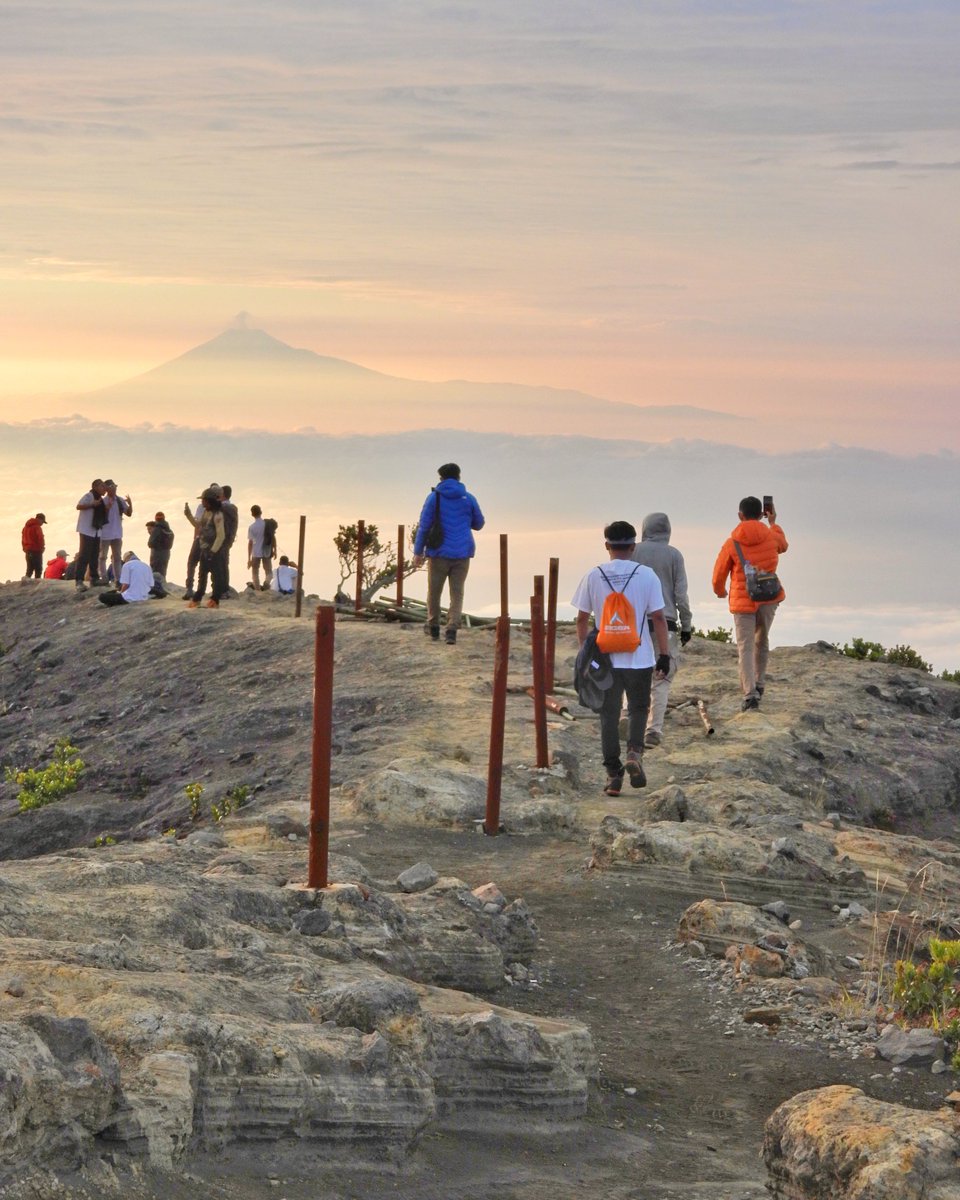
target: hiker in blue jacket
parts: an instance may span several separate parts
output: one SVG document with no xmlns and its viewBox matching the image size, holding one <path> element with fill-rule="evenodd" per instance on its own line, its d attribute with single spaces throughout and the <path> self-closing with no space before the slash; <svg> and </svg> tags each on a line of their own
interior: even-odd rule
<svg viewBox="0 0 960 1200">
<path fill-rule="evenodd" d="M 420 567 L 428 559 L 428 590 L 426 635 L 436 641 L 440 635 L 440 600 L 445 582 L 449 581 L 449 604 L 445 638 L 447 645 L 455 644 L 462 615 L 465 580 L 476 549 L 473 532 L 483 528 L 484 518 L 475 497 L 466 490 L 460 479 L 460 467 L 455 463 L 447 463 L 438 468 L 440 483 L 431 490 L 422 508 L 414 545 L 414 567 Z"/>
</svg>

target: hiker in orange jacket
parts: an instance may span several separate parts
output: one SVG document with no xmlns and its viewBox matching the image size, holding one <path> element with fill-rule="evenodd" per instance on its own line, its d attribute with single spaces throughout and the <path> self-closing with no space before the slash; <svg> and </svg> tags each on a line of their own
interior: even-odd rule
<svg viewBox="0 0 960 1200">
<path fill-rule="evenodd" d="M 34 577 L 39 580 L 42 576 L 44 567 L 43 556 L 45 541 L 42 526 L 47 522 L 43 513 L 38 513 L 35 517 L 29 518 L 22 529 L 22 548 L 24 552 L 26 561 L 26 574 L 24 580 Z"/>
<path fill-rule="evenodd" d="M 738 543 L 744 559 L 759 571 L 776 572 L 780 554 L 787 550 L 788 544 L 782 529 L 776 522 L 776 512 L 771 500 L 766 509 L 760 499 L 749 495 L 740 502 L 739 516 L 740 521 L 720 550 L 713 570 L 713 589 L 718 598 L 726 597 L 728 578 L 730 582 L 729 607 L 733 615 L 738 649 L 740 682 L 743 694 L 742 711 L 758 710 L 764 692 L 769 646 L 769 632 L 779 604 L 786 597 L 783 588 L 769 601 L 755 601 L 748 593 L 744 567 L 737 549 Z M 765 515 L 770 527 L 761 522 Z"/>
</svg>

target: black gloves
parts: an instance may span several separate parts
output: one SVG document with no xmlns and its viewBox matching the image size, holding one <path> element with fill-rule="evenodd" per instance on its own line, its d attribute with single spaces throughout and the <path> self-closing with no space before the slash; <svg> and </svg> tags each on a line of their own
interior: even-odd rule
<svg viewBox="0 0 960 1200">
<path fill-rule="evenodd" d="M 669 654 L 660 654 L 657 659 L 655 668 L 657 672 L 664 676 L 669 674 L 671 667 L 671 660 Z"/>
<path fill-rule="evenodd" d="M 685 646 L 692 638 L 692 631 L 688 630 L 682 630 L 680 634 L 680 640 L 681 646 Z"/>
</svg>

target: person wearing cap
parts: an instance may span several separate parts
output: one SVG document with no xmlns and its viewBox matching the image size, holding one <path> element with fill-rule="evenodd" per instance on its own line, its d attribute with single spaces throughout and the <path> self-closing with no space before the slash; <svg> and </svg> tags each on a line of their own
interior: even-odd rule
<svg viewBox="0 0 960 1200">
<path fill-rule="evenodd" d="M 118 589 L 100 593 L 99 599 L 102 604 L 111 607 L 121 607 L 127 604 L 136 603 L 149 599 L 154 585 L 153 573 L 148 564 L 140 560 L 132 550 L 123 554 Z"/>
<path fill-rule="evenodd" d="M 652 569 L 633 560 L 636 543 L 636 528 L 627 521 L 617 520 L 604 528 L 605 547 L 610 561 L 589 571 L 580 582 L 571 602 L 577 611 L 576 630 L 580 647 L 587 640 L 591 613 L 599 626 L 607 597 L 618 591 L 632 607 L 640 640 L 635 649 L 615 651 L 609 654 L 613 679 L 612 685 L 607 689 L 599 715 L 603 763 L 607 773 L 605 795 L 620 795 L 625 771 L 630 777 L 631 787 L 643 787 L 647 783 L 642 763 L 644 739 L 653 675 L 665 677 L 670 671 L 669 645 L 662 590 L 658 577 Z M 619 725 L 624 696 L 627 702 L 627 747 L 625 760 L 621 758 Z"/>
<path fill-rule="evenodd" d="M 184 514 L 193 527 L 194 534 L 188 556 L 187 571 L 183 600 L 188 602 L 194 600 L 194 581 L 200 558 L 201 549 L 197 536 L 197 529 L 205 511 L 202 502 L 192 511 L 188 502 L 184 504 Z M 222 500 L 222 489 L 218 483 L 212 482 L 205 491 L 213 493 Z"/>
<path fill-rule="evenodd" d="M 199 548 L 198 561 L 197 586 L 187 607 L 193 608 L 199 607 L 205 593 L 208 575 L 211 579 L 212 593 L 205 607 L 217 609 L 226 587 L 224 549 L 226 541 L 226 531 L 222 508 L 222 492 L 219 488 L 209 487 L 200 496 L 202 510 L 199 519 L 194 519 L 189 510 L 189 505 L 185 505 L 185 514 L 195 527 L 197 544 Z"/>
<path fill-rule="evenodd" d="M 657 512 L 645 515 L 641 528 L 641 540 L 636 546 L 633 553 L 634 560 L 650 567 L 658 575 L 664 598 L 664 613 L 667 625 L 671 669 L 666 677 L 655 675 L 652 686 L 650 711 L 645 736 L 645 747 L 649 749 L 660 745 L 671 683 L 677 672 L 680 660 L 680 648 L 688 643 L 692 636 L 692 615 L 688 598 L 688 585 L 683 554 L 670 543 L 672 528 L 668 514 Z"/>
<path fill-rule="evenodd" d="M 460 467 L 455 463 L 447 463 L 438 468 L 440 482 L 430 493 L 423 504 L 414 544 L 414 566 L 418 568 L 428 561 L 427 621 L 424 632 L 433 640 L 439 640 L 442 590 L 446 582 L 449 586 L 449 604 L 445 635 L 446 644 L 455 644 L 462 617 L 465 580 L 476 548 L 473 532 L 483 528 L 485 521 L 476 498 L 466 490 L 460 479 Z M 438 518 L 442 532 L 442 539 L 436 547 L 427 546 L 427 535 Z"/>
<path fill-rule="evenodd" d="M 111 478 L 104 481 L 104 490 L 105 521 L 100 530 L 100 538 L 98 568 L 100 578 L 106 578 L 106 563 L 108 552 L 111 554 L 114 580 L 119 580 L 122 562 L 122 521 L 124 516 L 132 516 L 133 508 L 130 496 L 120 497 L 117 493 L 117 485 Z"/>
<path fill-rule="evenodd" d="M 64 579 L 68 564 L 67 550 L 62 549 L 57 551 L 55 557 L 48 561 L 44 573 L 44 578 L 49 579 L 61 580 Z"/>
<path fill-rule="evenodd" d="M 28 519 L 22 530 L 22 548 L 24 552 L 26 561 L 26 573 L 22 580 L 26 581 L 32 578 L 41 579 L 44 570 L 43 555 L 45 540 L 42 527 L 46 522 L 44 513 L 38 513 L 33 517 Z"/>
<path fill-rule="evenodd" d="M 164 511 L 156 512 L 155 518 L 145 524 L 148 531 L 148 547 L 150 551 L 150 567 L 165 583 L 170 556 L 175 535 L 165 517 Z"/>
</svg>

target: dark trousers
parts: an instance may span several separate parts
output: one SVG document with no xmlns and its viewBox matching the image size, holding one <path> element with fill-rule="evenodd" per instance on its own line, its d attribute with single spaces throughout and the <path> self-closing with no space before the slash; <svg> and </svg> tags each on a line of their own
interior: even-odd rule
<svg viewBox="0 0 960 1200">
<path fill-rule="evenodd" d="M 627 699 L 627 749 L 642 755 L 651 688 L 653 667 L 639 669 L 613 668 L 613 683 L 606 693 L 603 706 L 600 712 L 601 744 L 604 765 L 608 774 L 614 776 L 623 774 L 623 766 L 620 755 L 619 725 L 624 694 Z"/>
<path fill-rule="evenodd" d="M 169 563 L 170 555 L 170 550 L 166 549 L 155 549 L 150 551 L 150 566 L 153 571 L 158 574 L 165 580 Z"/>
<path fill-rule="evenodd" d="M 201 551 L 200 545 L 198 540 L 194 537 L 188 556 L 187 567 L 186 590 L 193 591 L 194 577 L 199 563 Z"/>
<path fill-rule="evenodd" d="M 198 601 L 202 599 L 206 589 L 208 574 L 211 580 L 211 598 L 217 602 L 221 599 L 226 588 L 225 569 L 225 552 L 223 548 L 216 552 L 204 551 L 200 554 L 198 568 L 197 585 L 193 598 Z"/>
<path fill-rule="evenodd" d="M 82 586 L 87 570 L 90 569 L 91 582 L 98 582 L 99 537 L 79 534 L 80 544 L 76 572 L 76 586 Z"/>
<path fill-rule="evenodd" d="M 26 565 L 26 578 L 34 577 L 40 579 L 43 573 L 43 556 L 41 551 L 25 551 Z"/>
<path fill-rule="evenodd" d="M 111 590 L 103 593 L 99 596 L 99 602 L 107 606 L 127 607 L 129 602 L 124 599 L 122 594 L 116 590 Z"/>
</svg>

